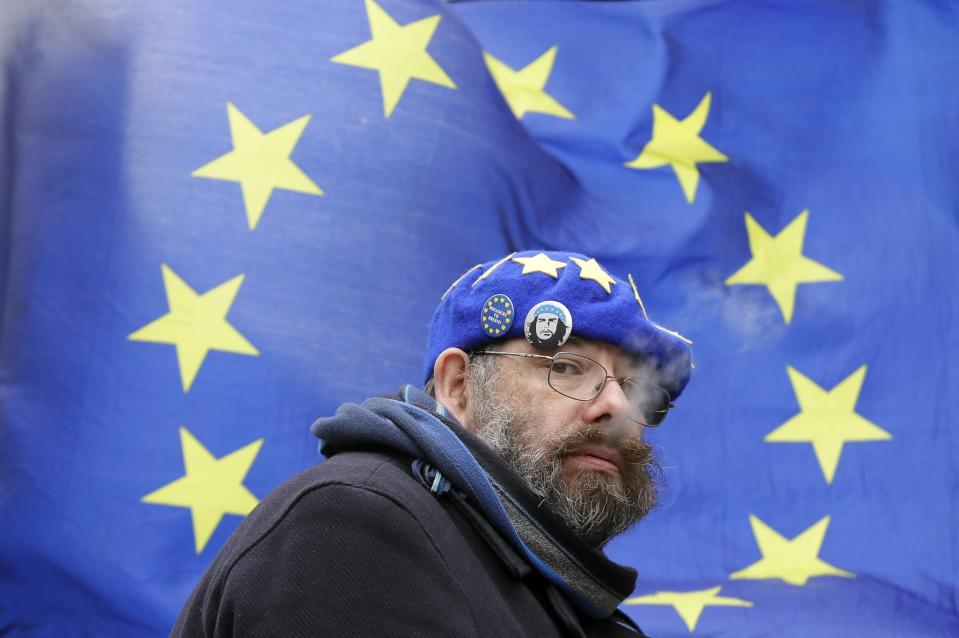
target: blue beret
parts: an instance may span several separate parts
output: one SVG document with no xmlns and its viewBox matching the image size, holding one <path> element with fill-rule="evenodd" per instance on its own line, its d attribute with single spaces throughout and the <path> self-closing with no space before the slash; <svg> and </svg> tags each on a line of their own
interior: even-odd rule
<svg viewBox="0 0 959 638">
<path fill-rule="evenodd" d="M 691 364 L 690 340 L 649 320 L 631 276 L 626 279 L 612 276 L 594 260 L 577 253 L 527 251 L 514 253 L 502 259 L 475 266 L 453 283 L 444 295 L 431 320 L 424 373 L 425 381 L 432 376 L 435 360 L 444 349 L 453 347 L 469 351 L 512 337 L 524 337 L 524 320 L 535 305 L 545 304 L 532 313 L 550 312 L 545 302 L 559 303 L 569 310 L 573 336 L 613 344 L 654 364 L 658 372 L 658 382 L 676 399 L 689 380 Z"/>
</svg>

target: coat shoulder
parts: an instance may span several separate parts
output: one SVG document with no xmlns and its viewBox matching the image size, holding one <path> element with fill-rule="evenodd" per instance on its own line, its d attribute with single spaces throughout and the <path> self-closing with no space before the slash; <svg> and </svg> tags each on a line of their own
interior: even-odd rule
<svg viewBox="0 0 959 638">
<path fill-rule="evenodd" d="M 408 464 L 403 460 L 389 455 L 372 452 L 344 452 L 305 470 L 289 479 L 269 494 L 244 522 L 250 528 L 242 535 L 253 541 L 257 535 L 267 532 L 286 516 L 295 515 L 309 515 L 311 508 L 324 506 L 325 498 L 316 498 L 316 492 L 328 492 L 351 488 L 373 492 L 413 508 L 427 507 L 431 500 L 428 493 L 413 477 Z"/>
<path fill-rule="evenodd" d="M 222 550 L 189 601 L 177 626 L 201 623 L 203 635 L 273 635 L 280 629 L 284 635 L 313 635 L 319 626 L 339 631 L 346 627 L 375 630 L 370 624 L 372 606 L 412 629 L 425 622 L 441 634 L 456 629 L 462 632 L 473 613 L 466 591 L 450 561 L 454 559 L 444 525 L 430 525 L 445 512 L 428 491 L 417 482 L 404 460 L 377 453 L 353 452 L 339 454 L 319 465 L 305 470 L 276 489 L 247 517 Z M 399 588 L 414 595 L 410 598 L 395 595 Z M 448 611 L 436 616 L 437 606 Z"/>
<path fill-rule="evenodd" d="M 223 548 L 224 568 L 229 569 L 271 535 L 281 535 L 289 543 L 302 542 L 327 545 L 338 537 L 353 538 L 347 531 L 359 521 L 371 516 L 376 527 L 423 528 L 423 521 L 435 516 L 442 508 L 424 487 L 417 482 L 405 461 L 385 454 L 365 452 L 345 452 L 307 469 L 288 480 L 272 492 L 250 513 Z M 421 529 L 422 533 L 429 537 L 427 529 Z M 361 562 L 362 555 L 353 559 Z M 405 523 L 398 526 L 397 519 Z"/>
</svg>

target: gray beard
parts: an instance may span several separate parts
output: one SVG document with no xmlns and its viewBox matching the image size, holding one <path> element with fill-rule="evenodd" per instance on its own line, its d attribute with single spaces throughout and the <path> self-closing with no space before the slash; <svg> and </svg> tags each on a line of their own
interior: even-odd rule
<svg viewBox="0 0 959 638">
<path fill-rule="evenodd" d="M 477 436 L 493 449 L 523 479 L 542 502 L 585 542 L 595 548 L 601 548 L 611 539 L 636 524 L 657 504 L 658 494 L 654 477 L 661 477 L 661 469 L 648 444 L 638 440 L 610 441 L 610 433 L 606 429 L 580 423 L 546 441 L 522 443 L 523 435 L 537 416 L 532 410 L 522 412 L 510 401 L 499 397 L 495 373 L 489 377 L 476 379 L 476 400 L 470 415 L 473 423 L 479 425 Z M 623 459 L 620 476 L 589 470 L 581 472 L 575 485 L 571 485 L 562 476 L 563 456 L 576 449 L 591 444 L 605 444 L 619 450 Z"/>
</svg>

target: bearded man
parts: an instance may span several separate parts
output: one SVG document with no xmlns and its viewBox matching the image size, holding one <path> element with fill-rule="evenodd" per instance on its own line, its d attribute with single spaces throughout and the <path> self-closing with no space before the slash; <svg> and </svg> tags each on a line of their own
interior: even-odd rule
<svg viewBox="0 0 959 638">
<path fill-rule="evenodd" d="M 608 560 L 601 548 L 638 521 L 656 504 L 656 463 L 642 429 L 659 425 L 690 378 L 691 356 L 686 339 L 649 321 L 632 281 L 611 276 L 593 259 L 567 252 L 525 252 L 472 268 L 445 292 L 431 322 L 424 375 L 425 393 L 407 384 L 397 396 L 341 406 L 336 416 L 318 420 L 312 427 L 328 460 L 291 479 L 270 495 L 247 517 L 217 556 L 181 612 L 173 636 L 644 636 L 635 623 L 616 608 L 633 590 L 637 572 Z M 560 341 L 535 339 L 535 320 L 545 314 L 564 317 L 564 333 Z"/>
</svg>

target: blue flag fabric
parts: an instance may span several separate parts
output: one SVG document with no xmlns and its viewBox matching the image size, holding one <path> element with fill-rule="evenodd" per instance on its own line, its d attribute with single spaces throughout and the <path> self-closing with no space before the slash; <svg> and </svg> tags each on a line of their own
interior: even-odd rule
<svg viewBox="0 0 959 638">
<path fill-rule="evenodd" d="M 649 434 L 667 469 L 663 508 L 607 548 L 612 558 L 639 569 L 638 588 L 623 608 L 652 636 L 959 636 L 957 373 L 959 242 L 959 145 L 950 133 L 959 121 L 959 14 L 947 1 L 781 4 L 757 2 L 464 2 L 448 5 L 422 0 L 204 4 L 93 1 L 9 3 L 0 8 L 0 136 L 0 633 L 7 635 L 162 635 L 168 631 L 186 596 L 242 516 L 287 477 L 320 460 L 308 425 L 337 406 L 418 379 L 428 320 L 442 292 L 470 266 L 517 250 L 562 248 L 588 254 L 613 273 L 632 273 L 650 318 L 695 340 L 693 380 L 664 426 Z"/>
</svg>

